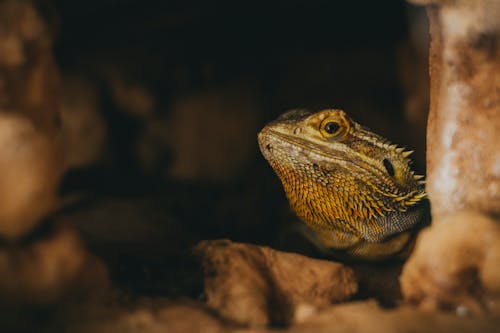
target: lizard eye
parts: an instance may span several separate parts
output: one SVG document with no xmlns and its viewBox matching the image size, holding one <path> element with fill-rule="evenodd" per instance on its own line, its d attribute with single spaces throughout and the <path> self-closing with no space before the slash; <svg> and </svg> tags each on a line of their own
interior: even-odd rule
<svg viewBox="0 0 500 333">
<path fill-rule="evenodd" d="M 395 171 L 393 166 L 391 162 L 388 159 L 384 158 L 383 160 L 383 164 L 386 170 L 391 177 L 393 177 L 395 175 Z"/>
<path fill-rule="evenodd" d="M 334 122 L 328 122 L 325 126 L 324 128 L 327 133 L 333 135 L 340 129 L 340 125 L 338 123 Z"/>
<path fill-rule="evenodd" d="M 337 117 L 328 117 L 322 121 L 320 127 L 320 131 L 323 136 L 328 139 L 337 139 L 341 138 L 345 133 L 346 135 L 349 125 L 345 119 Z"/>
</svg>

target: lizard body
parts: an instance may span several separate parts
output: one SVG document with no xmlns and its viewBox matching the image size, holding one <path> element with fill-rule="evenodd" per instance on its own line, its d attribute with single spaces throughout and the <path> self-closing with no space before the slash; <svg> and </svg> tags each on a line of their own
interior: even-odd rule
<svg viewBox="0 0 500 333">
<path fill-rule="evenodd" d="M 304 110 L 291 110 L 264 127 L 258 137 L 260 149 L 282 182 L 287 197 L 292 208 L 300 219 L 310 228 L 309 236 L 320 249 L 343 253 L 350 257 L 371 260 L 380 260 L 399 255 L 412 243 L 413 231 L 425 215 L 424 200 L 425 194 L 422 176 L 415 175 L 411 169 L 409 156 L 411 152 L 397 146 L 353 121 L 342 110 L 330 109 L 314 113 Z"/>
</svg>

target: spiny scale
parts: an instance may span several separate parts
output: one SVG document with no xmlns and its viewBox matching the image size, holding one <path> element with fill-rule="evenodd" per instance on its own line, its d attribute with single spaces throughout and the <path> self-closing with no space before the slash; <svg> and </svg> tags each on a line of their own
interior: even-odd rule
<svg viewBox="0 0 500 333">
<path fill-rule="evenodd" d="M 412 150 L 408 151 L 406 151 L 402 152 L 403 157 L 407 157 L 411 155 L 414 151 Z"/>
<path fill-rule="evenodd" d="M 293 110 L 267 125 L 259 134 L 259 144 L 262 152 L 282 182 L 286 194 L 292 207 L 300 219 L 314 231 L 316 246 L 328 250 L 339 250 L 354 257 L 371 260 L 378 260 L 397 255 L 413 238 L 408 236 L 419 224 L 424 214 L 423 201 L 426 195 L 423 186 L 422 176 L 414 174 L 410 167 L 409 157 L 413 152 L 391 143 L 386 139 L 370 131 L 352 120 L 341 110 L 330 109 L 315 113 Z"/>
</svg>

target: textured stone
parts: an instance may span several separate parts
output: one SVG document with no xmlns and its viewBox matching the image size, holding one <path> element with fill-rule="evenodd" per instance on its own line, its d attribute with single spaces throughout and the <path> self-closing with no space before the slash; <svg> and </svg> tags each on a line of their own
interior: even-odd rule
<svg viewBox="0 0 500 333">
<path fill-rule="evenodd" d="M 26 0 L 5 0 L 0 2 L 0 108 L 24 115 L 32 119 L 37 128 L 52 136 L 58 133 L 59 127 L 59 75 L 52 56 L 52 48 L 54 32 L 41 15 L 32 1 Z"/>
<path fill-rule="evenodd" d="M 430 21 L 431 43 L 430 58 L 431 98 L 427 140 L 427 189 L 432 205 L 432 214 L 435 222 L 439 222 L 441 216 L 461 210 L 476 210 L 492 215 L 500 216 L 500 152 L 498 146 L 500 132 L 500 1 L 479 1 L 457 0 L 455 1 L 427 1 Z"/>
<path fill-rule="evenodd" d="M 500 319 L 483 319 L 461 318 L 448 313 L 424 311 L 408 306 L 402 306 L 390 310 L 382 308 L 373 301 L 362 301 L 333 306 L 306 321 L 287 330 L 287 332 L 316 333 L 326 332 L 333 333 L 337 332 L 364 333 L 387 333 L 396 332 L 400 333 L 409 332 L 434 332 L 438 333 L 449 332 L 466 332 L 470 333 L 477 332 L 497 332 Z"/>
<path fill-rule="evenodd" d="M 414 253 L 404 267 L 401 279 L 402 292 L 406 299 L 432 309 L 451 308 L 460 313 L 496 312 L 493 300 L 498 298 L 500 286 L 497 282 L 500 278 L 497 266 L 500 258 L 500 230 L 495 220 L 500 216 L 500 151 L 498 147 L 500 132 L 500 4 L 496 1 L 439 0 L 429 1 L 416 0 L 412 2 L 426 5 L 430 22 L 431 44 L 429 63 L 431 96 L 427 138 L 427 188 L 432 208 L 433 226 L 420 235 Z"/>
<path fill-rule="evenodd" d="M 215 309 L 224 317 L 238 323 L 254 326 L 262 326 L 270 324 L 288 324 L 302 320 L 312 314 L 318 309 L 323 308 L 331 304 L 347 300 L 357 291 L 357 283 L 351 269 L 339 263 L 309 258 L 296 254 L 277 251 L 267 247 L 247 244 L 235 243 L 225 240 L 205 241 L 197 245 L 196 252 L 201 256 L 205 275 L 205 292 L 208 304 Z"/>
<path fill-rule="evenodd" d="M 408 300 L 429 309 L 454 309 L 458 311 L 479 313 L 484 312 L 496 312 L 495 305 L 500 299 L 500 241 L 500 225 L 493 220 L 476 213 L 462 212 L 454 215 L 450 215 L 445 219 L 425 230 L 419 235 L 414 252 L 404 267 L 401 278 L 401 286 L 404 297 Z"/>
<path fill-rule="evenodd" d="M 59 152 L 51 139 L 41 131 L 37 130 L 29 119 L 17 114 L 0 111 L 0 195 L 2 199 L 0 203 L 0 237 L 12 240 L 26 233 L 56 207 L 56 188 L 63 169 L 63 165 Z"/>
<path fill-rule="evenodd" d="M 107 272 L 102 263 L 87 252 L 80 240 L 77 231 L 65 221 L 45 222 L 51 225 L 44 225 L 42 230 L 38 230 L 24 242 L 17 245 L 3 244 L 0 248 L 0 299 L 3 304 L 34 304 L 45 305 L 54 303 L 63 299 L 88 297 L 88 291 L 104 290 L 107 285 Z"/>
<path fill-rule="evenodd" d="M 139 300 L 134 306 L 116 305 L 118 304 L 109 305 L 89 304 L 90 309 L 82 309 L 88 316 L 82 318 L 81 311 L 69 310 L 74 313 L 65 320 L 71 323 L 66 331 L 72 333 L 84 333 L 88 332 L 103 333 L 128 332 L 133 333 L 138 332 L 153 333 L 170 332 L 175 333 L 198 332 L 215 333 L 231 331 L 231 327 L 222 321 L 205 306 L 199 303 L 182 301 L 172 302 L 160 298 L 152 300 Z"/>
<path fill-rule="evenodd" d="M 52 55 L 52 47 L 54 32 L 42 16 L 35 3 L 28 0 L 2 0 L 0 4 L 0 179 L 0 193 L 2 200 L 0 207 L 0 238 L 12 240 L 27 232 L 56 207 L 55 196 L 56 188 L 64 167 L 60 146 L 59 83 L 59 76 Z"/>
</svg>

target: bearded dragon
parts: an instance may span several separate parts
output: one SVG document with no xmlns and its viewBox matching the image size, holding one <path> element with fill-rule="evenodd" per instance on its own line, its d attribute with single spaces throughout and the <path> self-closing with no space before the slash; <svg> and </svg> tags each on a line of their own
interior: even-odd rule
<svg viewBox="0 0 500 333">
<path fill-rule="evenodd" d="M 262 153 L 280 179 L 289 202 L 296 214 L 309 228 L 308 236 L 319 249 L 362 260 L 381 260 L 405 255 L 413 242 L 415 232 L 425 219 L 426 213 L 425 194 L 423 176 L 415 174 L 410 167 L 409 151 L 392 143 L 352 120 L 343 110 L 328 109 L 315 113 L 304 110 L 291 110 L 265 126 L 258 135 L 259 145 Z"/>
</svg>

